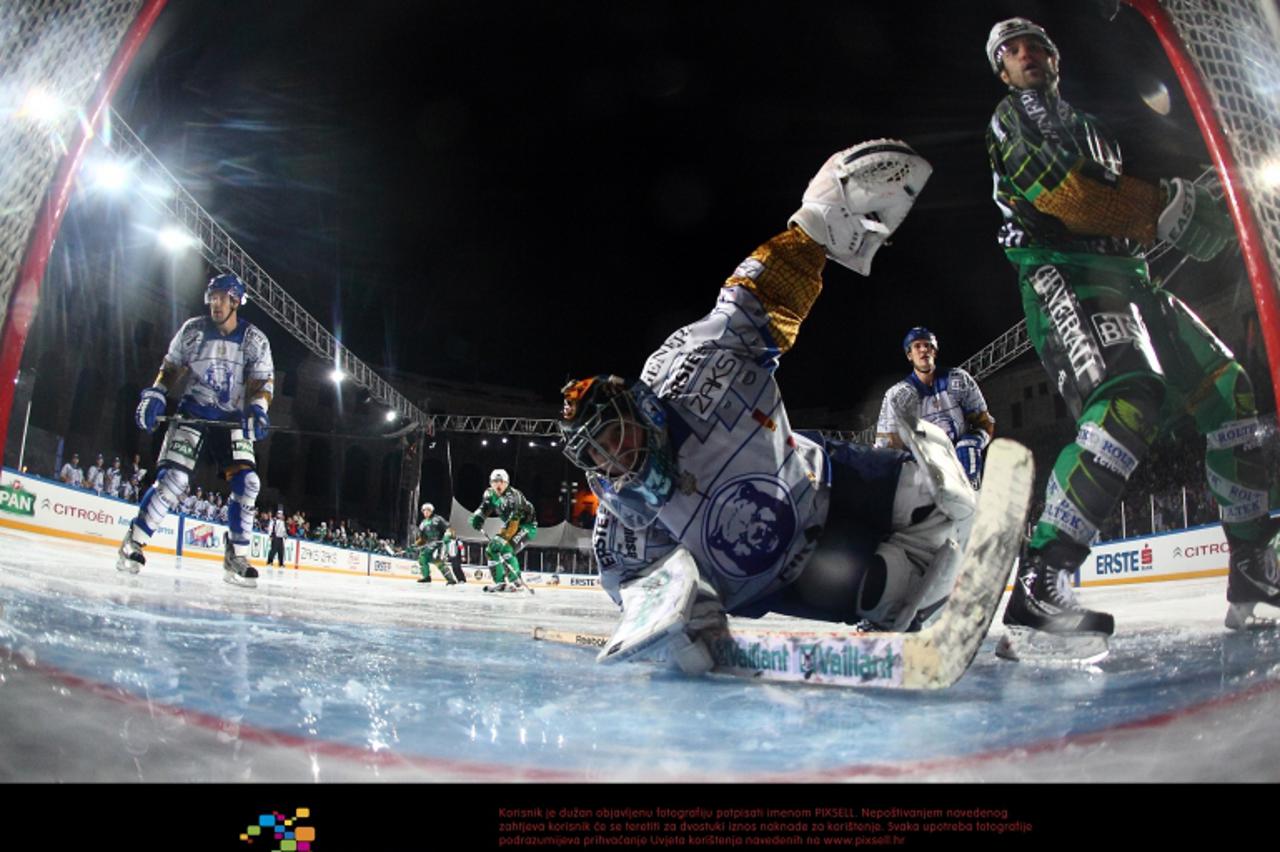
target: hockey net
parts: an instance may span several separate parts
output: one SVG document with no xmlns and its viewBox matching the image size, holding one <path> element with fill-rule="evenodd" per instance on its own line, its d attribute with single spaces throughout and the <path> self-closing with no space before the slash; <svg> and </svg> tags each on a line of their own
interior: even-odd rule
<svg viewBox="0 0 1280 852">
<path fill-rule="evenodd" d="M 0 452 L 4 443 L 15 378 L 49 254 L 81 155 L 112 92 L 165 0 L 24 0 L 0 3 L 0 173 L 0 417 Z"/>
<path fill-rule="evenodd" d="M 1280 15 L 1274 0 L 1124 0 L 1151 23 L 1174 66 L 1223 183 L 1225 197 L 1233 217 L 1258 308 L 1259 319 L 1271 364 L 1280 363 L 1280 199 Z M 1280 378 L 1273 366 L 1271 381 L 1280 400 Z"/>
</svg>

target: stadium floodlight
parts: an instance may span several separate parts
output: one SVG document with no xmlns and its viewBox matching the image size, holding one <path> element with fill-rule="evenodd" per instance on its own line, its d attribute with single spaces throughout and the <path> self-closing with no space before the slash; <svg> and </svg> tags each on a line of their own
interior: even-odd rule
<svg viewBox="0 0 1280 852">
<path fill-rule="evenodd" d="M 346 375 L 340 368 L 336 367 L 329 373 L 330 380 L 339 385 L 346 377 Z"/>
<path fill-rule="evenodd" d="M 187 250 L 198 245 L 198 241 L 184 229 L 175 225 L 170 225 L 159 231 L 157 237 L 160 244 L 167 250 L 175 253 Z"/>
<path fill-rule="evenodd" d="M 385 415 L 385 420 L 388 422 L 394 422 L 397 418 L 397 413 L 393 410 L 388 410 Z"/>
<path fill-rule="evenodd" d="M 500 441 L 504 444 L 508 443 L 508 438 L 504 435 Z"/>
<path fill-rule="evenodd" d="M 480 442 L 482 447 L 483 446 L 487 446 L 488 442 L 487 438 L 482 438 Z"/>
<path fill-rule="evenodd" d="M 111 193 L 118 193 L 122 191 L 129 185 L 131 176 L 131 169 L 129 165 L 119 160 L 111 158 L 99 158 L 87 164 L 87 172 L 94 188 Z"/>
<path fill-rule="evenodd" d="M 1259 169 L 1259 176 L 1263 186 L 1270 189 L 1280 188 L 1280 157 L 1267 162 Z"/>
<path fill-rule="evenodd" d="M 68 108 L 59 98 L 40 86 L 36 86 L 29 90 L 18 110 L 16 115 L 44 124 L 54 124 Z"/>
</svg>

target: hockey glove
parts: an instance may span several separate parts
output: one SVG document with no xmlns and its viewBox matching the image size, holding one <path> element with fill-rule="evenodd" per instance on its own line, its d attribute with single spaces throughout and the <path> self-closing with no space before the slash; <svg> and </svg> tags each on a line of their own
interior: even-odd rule
<svg viewBox="0 0 1280 852">
<path fill-rule="evenodd" d="M 680 547 L 647 570 L 645 574 L 623 583 L 620 592 L 623 609 L 622 620 L 597 658 L 597 662 L 613 662 L 630 659 L 639 655 L 665 657 L 690 674 L 703 674 L 715 665 L 706 639 L 725 630 L 727 623 L 721 603 L 714 589 L 700 577 L 696 564 L 686 548 Z"/>
<path fill-rule="evenodd" d="M 471 514 L 470 519 L 470 524 L 473 529 L 478 531 L 483 528 L 484 518 L 479 512 Z"/>
<path fill-rule="evenodd" d="M 879 138 L 833 154 L 811 180 L 802 198 L 802 207 L 788 220 L 826 249 L 829 258 L 862 275 L 868 275 L 874 254 L 903 221 L 931 174 L 931 165 L 902 141 Z"/>
<path fill-rule="evenodd" d="M 980 487 L 983 463 L 983 447 L 986 436 L 969 433 L 957 440 L 955 447 L 957 457 L 965 474 L 975 490 Z"/>
<path fill-rule="evenodd" d="M 269 420 L 266 408 L 256 402 L 250 405 L 242 415 L 241 424 L 244 435 L 254 441 L 260 441 L 267 437 L 269 426 Z"/>
<path fill-rule="evenodd" d="M 501 561 L 508 557 L 514 557 L 515 551 L 509 542 L 499 537 L 496 537 L 490 540 L 486 548 L 486 556 L 489 561 Z"/>
<path fill-rule="evenodd" d="M 135 422 L 138 428 L 152 433 L 156 427 L 158 418 L 163 415 L 166 407 L 166 397 L 165 390 L 157 385 L 141 391 L 140 400 L 135 413 Z"/>
<path fill-rule="evenodd" d="M 1161 183 L 1168 203 L 1157 219 L 1157 236 L 1196 260 L 1209 261 L 1235 239 L 1231 220 L 1207 189 L 1182 178 L 1174 178 Z"/>
</svg>

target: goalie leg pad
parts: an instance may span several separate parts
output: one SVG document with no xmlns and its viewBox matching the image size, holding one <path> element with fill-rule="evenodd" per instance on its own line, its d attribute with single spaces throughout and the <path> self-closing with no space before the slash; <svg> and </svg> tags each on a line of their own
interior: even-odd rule
<svg viewBox="0 0 1280 852">
<path fill-rule="evenodd" d="M 900 418 L 898 424 L 898 434 L 912 454 L 919 469 L 917 476 L 924 476 L 923 484 L 941 511 L 953 520 L 961 521 L 971 518 L 975 511 L 977 495 L 958 459 L 953 445 L 944 432 L 936 426 L 923 420 L 908 421 Z M 897 509 L 895 497 L 895 515 Z"/>
<path fill-rule="evenodd" d="M 926 562 L 904 545 L 898 533 L 877 548 L 877 555 L 883 559 L 886 566 L 884 590 L 877 601 L 862 601 L 864 618 L 881 629 L 894 632 L 906 631 L 920 610 L 931 610 L 930 616 L 940 611 L 938 605 L 950 595 L 962 556 L 960 548 L 954 541 L 946 540 Z"/>
</svg>

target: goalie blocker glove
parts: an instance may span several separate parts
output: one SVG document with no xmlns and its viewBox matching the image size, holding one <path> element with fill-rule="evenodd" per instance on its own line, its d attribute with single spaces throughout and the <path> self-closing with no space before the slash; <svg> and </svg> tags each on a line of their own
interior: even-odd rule
<svg viewBox="0 0 1280 852">
<path fill-rule="evenodd" d="M 1157 219 L 1157 237 L 1199 261 L 1209 261 L 1235 239 L 1231 221 L 1221 208 L 1218 202 L 1206 188 L 1182 178 L 1174 178 L 1160 183 L 1165 192 L 1166 206 Z"/>
</svg>

